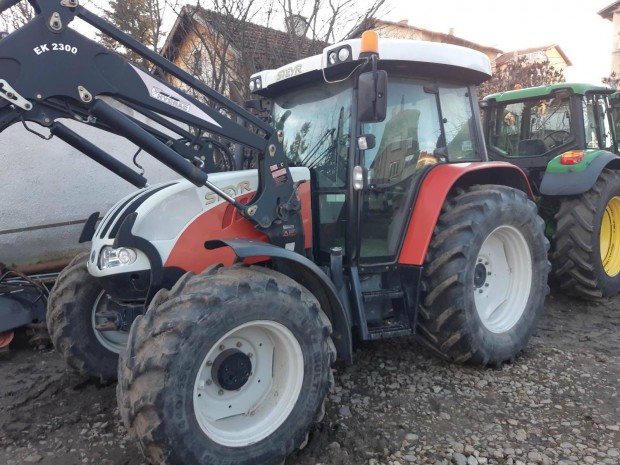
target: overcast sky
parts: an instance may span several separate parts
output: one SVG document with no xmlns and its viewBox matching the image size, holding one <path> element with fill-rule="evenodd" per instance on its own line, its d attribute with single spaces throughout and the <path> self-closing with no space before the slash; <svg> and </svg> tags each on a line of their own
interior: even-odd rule
<svg viewBox="0 0 620 465">
<path fill-rule="evenodd" d="M 435 0 L 422 2 L 415 0 L 392 0 L 392 11 L 384 18 L 393 21 L 407 19 L 411 25 L 446 33 L 453 27 L 456 36 L 506 51 L 555 44 L 559 44 L 574 66 L 567 69 L 565 75 L 568 80 L 598 83 L 603 76 L 609 76 L 611 69 L 611 50 L 613 39 L 613 29 L 611 21 L 604 20 L 596 13 L 614 2 L 610 0 L 516 0 L 512 1 L 494 0 Z"/>
</svg>

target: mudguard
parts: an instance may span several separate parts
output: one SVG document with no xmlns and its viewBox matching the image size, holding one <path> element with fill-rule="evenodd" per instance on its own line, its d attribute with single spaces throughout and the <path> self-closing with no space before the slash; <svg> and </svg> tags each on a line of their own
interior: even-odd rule
<svg viewBox="0 0 620 465">
<path fill-rule="evenodd" d="M 562 165 L 560 162 L 561 154 L 551 160 L 548 165 L 540 185 L 540 192 L 544 195 L 556 196 L 577 195 L 584 193 L 592 188 L 604 168 L 620 169 L 620 156 L 604 150 L 584 150 L 584 159 L 579 163 L 575 165 Z"/>
<path fill-rule="evenodd" d="M 276 270 L 290 277 L 304 286 L 318 299 L 323 310 L 331 321 L 333 328 L 332 338 L 337 350 L 337 358 L 347 363 L 352 363 L 351 319 L 349 310 L 339 297 L 336 287 L 326 274 L 313 262 L 307 258 L 295 252 L 257 240 L 234 239 L 206 241 L 205 245 L 208 249 L 212 250 L 227 246 L 231 248 L 239 259 L 245 259 L 255 257 L 271 257 Z"/>
<path fill-rule="evenodd" d="M 423 266 L 434 229 L 448 194 L 455 188 L 465 188 L 477 184 L 491 184 L 509 186 L 523 191 L 532 199 L 533 195 L 526 175 L 520 168 L 507 162 L 486 162 L 482 163 L 464 163 L 436 165 L 423 180 L 413 208 L 413 212 L 406 230 L 398 264 Z"/>
</svg>

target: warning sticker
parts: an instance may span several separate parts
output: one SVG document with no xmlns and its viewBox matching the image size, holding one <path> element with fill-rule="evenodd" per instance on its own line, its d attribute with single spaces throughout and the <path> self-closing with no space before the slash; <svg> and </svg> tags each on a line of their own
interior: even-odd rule
<svg viewBox="0 0 620 465">
<path fill-rule="evenodd" d="M 296 229 L 294 225 L 290 224 L 287 224 L 283 225 L 283 237 L 293 237 L 297 235 Z"/>
<path fill-rule="evenodd" d="M 284 184 L 288 181 L 287 172 L 284 163 L 276 163 L 278 164 L 271 165 L 270 168 L 272 175 L 274 181 L 277 186 Z"/>
</svg>

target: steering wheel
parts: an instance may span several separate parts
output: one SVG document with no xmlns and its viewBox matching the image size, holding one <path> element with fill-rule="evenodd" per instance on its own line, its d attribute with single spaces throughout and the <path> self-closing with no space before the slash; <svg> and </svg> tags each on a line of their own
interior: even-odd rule
<svg viewBox="0 0 620 465">
<path fill-rule="evenodd" d="M 171 148 L 207 173 L 230 171 L 236 170 L 234 156 L 225 144 L 219 141 L 209 137 L 200 137 L 193 140 L 185 138 L 178 139 L 169 143 Z"/>
<path fill-rule="evenodd" d="M 567 139 L 571 137 L 571 133 L 565 130 L 556 130 L 558 131 L 553 131 L 549 133 L 543 137 L 543 141 L 552 148 L 563 144 Z M 547 142 L 547 139 L 549 139 L 550 143 Z"/>
</svg>

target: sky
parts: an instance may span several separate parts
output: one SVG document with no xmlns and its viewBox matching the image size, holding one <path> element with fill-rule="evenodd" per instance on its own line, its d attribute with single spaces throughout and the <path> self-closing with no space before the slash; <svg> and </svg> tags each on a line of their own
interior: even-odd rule
<svg viewBox="0 0 620 465">
<path fill-rule="evenodd" d="M 596 83 L 600 83 L 602 77 L 610 75 L 611 69 L 611 52 L 613 41 L 613 22 L 601 18 L 597 13 L 612 3 L 612 0 L 518 0 L 514 1 L 492 0 L 437 0 L 420 2 L 416 0 L 391 0 L 391 11 L 383 18 L 391 21 L 408 20 L 409 25 L 446 33 L 454 27 L 454 35 L 480 44 L 498 48 L 505 52 L 514 50 L 555 44 L 559 44 L 573 65 L 565 71 L 566 80 Z"/>
</svg>

